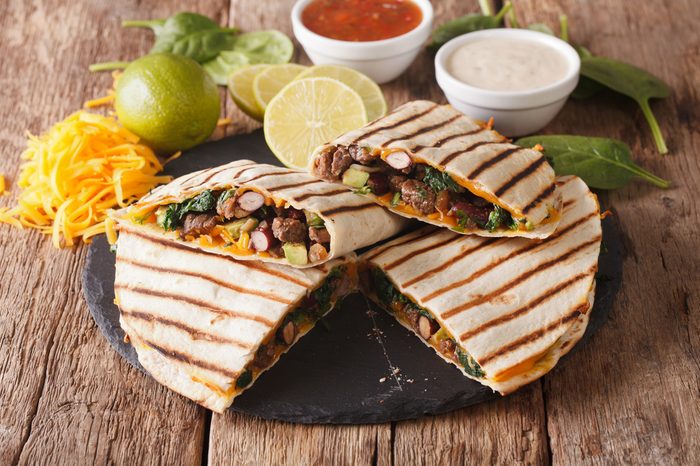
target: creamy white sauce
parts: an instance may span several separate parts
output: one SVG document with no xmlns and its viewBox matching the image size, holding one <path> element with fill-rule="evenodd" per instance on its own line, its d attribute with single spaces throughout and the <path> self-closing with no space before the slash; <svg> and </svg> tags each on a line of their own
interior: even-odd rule
<svg viewBox="0 0 700 466">
<path fill-rule="evenodd" d="M 520 91 L 541 88 L 565 78 L 568 68 L 567 60 L 555 49 L 538 41 L 506 38 L 488 38 L 465 43 L 455 50 L 447 59 L 447 71 L 457 79 L 469 85 L 487 90 L 508 91 Z"/>
</svg>

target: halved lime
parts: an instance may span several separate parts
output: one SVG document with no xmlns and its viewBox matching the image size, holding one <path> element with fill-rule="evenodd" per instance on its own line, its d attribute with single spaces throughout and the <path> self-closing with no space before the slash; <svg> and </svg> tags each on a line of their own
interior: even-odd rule
<svg viewBox="0 0 700 466">
<path fill-rule="evenodd" d="M 368 122 L 385 115 L 387 111 L 387 105 L 380 87 L 371 79 L 365 75 L 353 69 L 336 65 L 318 65 L 309 68 L 297 76 L 296 79 L 303 79 L 313 77 L 326 77 L 336 79 L 349 86 L 359 94 L 366 106 Z"/>
<path fill-rule="evenodd" d="M 309 163 L 309 158 L 316 147 L 344 133 L 358 128 L 367 123 L 366 109 L 359 94 L 338 80 L 320 77 L 292 81 L 279 92 L 268 105 L 264 117 L 264 132 L 267 144 L 281 162 L 291 168 L 306 169 Z"/>
<path fill-rule="evenodd" d="M 255 77 L 271 65 L 261 64 L 256 65 L 251 65 L 240 68 L 232 73 L 229 77 L 228 84 L 228 88 L 233 100 L 240 109 L 249 116 L 259 121 L 263 122 L 263 111 L 257 104 L 252 88 Z"/>
<path fill-rule="evenodd" d="M 264 111 L 268 104 L 278 92 L 298 75 L 307 69 L 305 66 L 296 64 L 283 64 L 279 65 L 274 65 L 259 73 L 255 78 L 253 82 L 253 91 L 257 104 Z"/>
</svg>

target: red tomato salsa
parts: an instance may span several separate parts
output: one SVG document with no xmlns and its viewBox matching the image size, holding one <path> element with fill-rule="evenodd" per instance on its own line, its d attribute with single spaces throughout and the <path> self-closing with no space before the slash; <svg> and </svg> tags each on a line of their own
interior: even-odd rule
<svg viewBox="0 0 700 466">
<path fill-rule="evenodd" d="M 312 0 L 302 12 L 302 23 L 310 30 L 322 36 L 338 40 L 360 42 L 382 40 L 402 35 L 417 27 L 422 20 L 422 11 L 416 4 L 409 0 Z"/>
</svg>

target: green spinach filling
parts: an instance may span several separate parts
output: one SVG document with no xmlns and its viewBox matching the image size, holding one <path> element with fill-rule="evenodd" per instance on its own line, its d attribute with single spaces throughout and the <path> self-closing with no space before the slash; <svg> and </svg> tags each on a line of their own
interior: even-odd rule
<svg viewBox="0 0 700 466">
<path fill-rule="evenodd" d="M 455 339 L 451 337 L 447 331 L 441 327 L 430 311 L 418 305 L 396 288 L 383 271 L 373 266 L 371 270 L 371 277 L 377 297 L 387 310 L 403 320 L 413 328 L 416 333 L 431 343 L 435 349 L 461 365 L 466 373 L 476 378 L 483 378 L 485 374 L 478 362 L 466 351 L 458 345 Z M 430 319 L 431 333 L 426 335 L 420 327 L 420 317 Z"/>
</svg>

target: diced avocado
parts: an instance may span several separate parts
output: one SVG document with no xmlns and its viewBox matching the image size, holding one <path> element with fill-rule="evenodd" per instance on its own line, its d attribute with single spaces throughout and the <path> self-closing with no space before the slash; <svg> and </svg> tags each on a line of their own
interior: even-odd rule
<svg viewBox="0 0 700 466">
<path fill-rule="evenodd" d="M 342 179 L 343 184 L 353 187 L 358 188 L 362 188 L 367 182 L 369 178 L 370 174 L 367 172 L 353 168 L 348 168 L 344 173 Z"/>
<path fill-rule="evenodd" d="M 294 243 L 288 242 L 283 244 L 282 248 L 286 258 L 290 264 L 297 265 L 306 265 L 308 262 L 307 250 L 304 243 Z"/>
<path fill-rule="evenodd" d="M 224 229 L 229 233 L 234 240 L 238 240 L 242 232 L 247 232 L 251 231 L 258 226 L 258 220 L 253 217 L 248 216 L 223 225 Z"/>
<path fill-rule="evenodd" d="M 311 227 L 318 228 L 324 227 L 325 223 L 323 219 L 316 214 L 311 212 L 305 211 L 304 212 L 307 221 L 307 225 Z"/>
<path fill-rule="evenodd" d="M 160 206 L 156 211 L 156 222 L 160 227 L 165 229 L 165 225 L 166 215 L 168 209 L 167 206 Z"/>
</svg>

